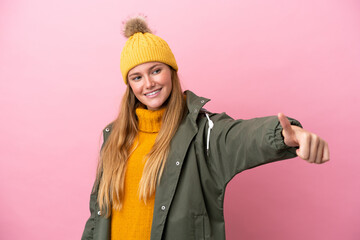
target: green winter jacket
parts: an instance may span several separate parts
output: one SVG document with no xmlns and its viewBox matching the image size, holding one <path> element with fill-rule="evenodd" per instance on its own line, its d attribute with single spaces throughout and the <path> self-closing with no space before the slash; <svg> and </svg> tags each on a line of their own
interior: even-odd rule
<svg viewBox="0 0 360 240">
<path fill-rule="evenodd" d="M 201 108 L 210 100 L 199 96 L 186 90 L 188 113 L 171 142 L 171 148 L 161 180 L 156 190 L 154 211 L 151 234 L 151 240 L 220 240 L 225 239 L 225 228 L 223 208 L 225 189 L 229 181 L 238 173 L 257 166 L 283 159 L 295 157 L 295 149 L 285 145 L 281 134 L 282 128 L 276 116 L 257 118 L 246 120 L 234 120 L 224 113 L 214 115 Z M 94 186 L 90 199 L 90 209 L 91 215 L 86 224 L 82 239 L 105 240 L 110 239 L 110 218 L 102 217 L 97 202 L 97 186 Z M 104 129 L 104 143 L 111 132 L 111 124 Z M 293 119 L 289 119 L 292 125 L 301 126 L 299 122 Z"/>
</svg>

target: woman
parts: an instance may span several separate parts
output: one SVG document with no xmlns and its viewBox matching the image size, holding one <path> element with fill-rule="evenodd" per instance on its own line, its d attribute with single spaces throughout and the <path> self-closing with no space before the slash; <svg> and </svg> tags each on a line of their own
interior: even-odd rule
<svg viewBox="0 0 360 240">
<path fill-rule="evenodd" d="M 210 99 L 199 97 L 190 91 L 182 92 L 177 72 L 178 68 L 175 58 L 166 42 L 151 32 L 142 18 L 135 18 L 126 22 L 125 35 L 128 39 L 121 54 L 120 66 L 122 75 L 127 87 L 117 119 L 104 129 L 104 141 L 100 155 L 97 176 L 90 199 L 91 215 L 86 224 L 82 239 L 195 239 L 225 239 L 223 204 L 225 189 L 228 182 L 239 172 L 266 163 L 298 156 L 312 163 L 322 163 L 329 160 L 329 152 L 326 142 L 314 134 L 302 129 L 300 123 L 283 115 L 245 120 L 234 120 L 225 114 L 213 114 L 202 108 Z"/>
</svg>

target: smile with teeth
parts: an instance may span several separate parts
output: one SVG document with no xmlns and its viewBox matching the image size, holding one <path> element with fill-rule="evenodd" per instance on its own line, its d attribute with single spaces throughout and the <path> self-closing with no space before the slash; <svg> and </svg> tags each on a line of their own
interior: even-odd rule
<svg viewBox="0 0 360 240">
<path fill-rule="evenodd" d="M 152 92 L 145 94 L 145 96 L 151 96 L 159 92 L 160 92 L 161 89 L 157 89 L 159 90 L 156 90 Z"/>
</svg>

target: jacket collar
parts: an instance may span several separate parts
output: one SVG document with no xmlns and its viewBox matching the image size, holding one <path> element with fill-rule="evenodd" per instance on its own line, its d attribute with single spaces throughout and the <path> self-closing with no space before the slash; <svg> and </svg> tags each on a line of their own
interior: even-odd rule
<svg viewBox="0 0 360 240">
<path fill-rule="evenodd" d="M 196 94 L 189 90 L 187 90 L 184 92 L 186 95 L 186 102 L 189 112 L 189 116 L 188 116 L 190 119 L 194 124 L 195 127 L 196 125 L 196 120 L 200 111 L 206 103 L 210 101 L 210 99 L 202 97 L 197 96 Z"/>
</svg>

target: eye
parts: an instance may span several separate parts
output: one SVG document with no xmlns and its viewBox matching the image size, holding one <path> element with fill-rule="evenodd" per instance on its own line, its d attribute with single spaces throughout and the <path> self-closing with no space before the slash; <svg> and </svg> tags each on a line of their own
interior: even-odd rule
<svg viewBox="0 0 360 240">
<path fill-rule="evenodd" d="M 161 71 L 161 69 L 158 69 L 154 71 L 153 74 L 159 74 Z"/>
<path fill-rule="evenodd" d="M 141 79 L 141 76 L 137 76 L 135 77 L 134 77 L 130 80 L 137 81 Z"/>
</svg>

